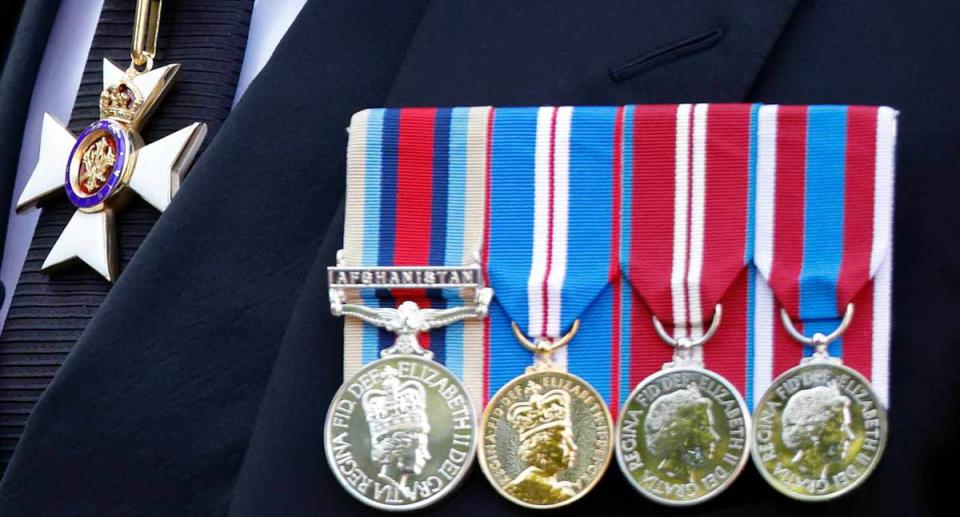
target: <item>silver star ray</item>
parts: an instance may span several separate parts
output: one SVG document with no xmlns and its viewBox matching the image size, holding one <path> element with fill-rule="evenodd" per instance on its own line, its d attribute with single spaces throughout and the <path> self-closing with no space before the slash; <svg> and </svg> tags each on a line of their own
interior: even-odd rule
<svg viewBox="0 0 960 517">
<path fill-rule="evenodd" d="M 17 202 L 17 212 L 33 207 L 41 200 L 59 191 L 64 191 L 77 210 L 53 246 L 41 268 L 46 273 L 77 260 L 84 262 L 112 283 L 118 273 L 117 249 L 115 240 L 114 213 L 129 201 L 130 193 L 135 193 L 161 212 L 165 210 L 176 193 L 206 134 L 206 124 L 194 123 L 149 145 L 144 145 L 138 131 L 166 92 L 179 68 L 174 64 L 141 73 L 133 67 L 123 70 L 103 59 L 103 90 L 100 101 L 100 119 L 76 137 L 51 115 L 45 113 L 42 124 L 39 160 Z"/>
</svg>

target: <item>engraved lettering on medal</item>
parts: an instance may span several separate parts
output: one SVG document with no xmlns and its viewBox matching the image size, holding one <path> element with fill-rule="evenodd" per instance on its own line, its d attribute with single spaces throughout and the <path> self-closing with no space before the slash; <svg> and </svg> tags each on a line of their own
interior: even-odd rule
<svg viewBox="0 0 960 517">
<path fill-rule="evenodd" d="M 670 369 L 656 375 L 636 388 L 624 408 L 619 425 L 618 460 L 630 479 L 641 492 L 662 502 L 685 503 L 705 499 L 725 487 L 739 471 L 746 460 L 748 436 L 743 403 L 724 382 L 706 370 Z"/>
<path fill-rule="evenodd" d="M 398 357 L 373 363 L 346 383 L 331 405 L 327 418 L 327 455 L 340 480 L 359 496 L 385 507 L 411 507 L 449 488 L 461 478 L 471 461 L 475 445 L 475 415 L 462 385 L 439 365 L 421 359 Z"/>
<path fill-rule="evenodd" d="M 776 382 L 761 399 L 755 415 L 754 438 L 756 444 L 754 454 L 763 474 L 781 491 L 799 497 L 826 497 L 854 487 L 875 467 L 886 438 L 885 414 L 866 383 L 841 365 L 813 364 L 798 367 Z"/>
<path fill-rule="evenodd" d="M 610 458 L 612 444 L 609 414 L 597 394 L 580 380 L 563 373 L 546 371 L 517 378 L 499 391 L 488 407 L 484 422 L 482 465 L 496 486 L 506 494 L 532 506 L 552 506 L 571 500 L 592 487 L 603 472 Z"/>
<path fill-rule="evenodd" d="M 338 289 L 359 288 L 474 288 L 479 286 L 478 279 L 478 266 L 455 267 L 447 266 L 425 267 L 367 267 L 363 268 L 341 267 L 328 267 L 328 275 L 329 287 Z"/>
</svg>

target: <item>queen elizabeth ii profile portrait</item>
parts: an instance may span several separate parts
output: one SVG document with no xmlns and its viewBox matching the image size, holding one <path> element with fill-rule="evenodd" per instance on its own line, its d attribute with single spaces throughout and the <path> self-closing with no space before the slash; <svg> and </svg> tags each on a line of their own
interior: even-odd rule
<svg viewBox="0 0 960 517">
<path fill-rule="evenodd" d="M 656 459 L 656 468 L 665 475 L 678 481 L 695 481 L 693 477 L 694 470 L 704 466 L 714 457 L 720 437 L 714 428 L 713 402 L 702 394 L 696 384 L 691 384 L 686 387 L 657 398 L 651 405 L 644 422 L 646 448 L 650 455 Z"/>
<path fill-rule="evenodd" d="M 431 456 L 429 452 L 429 438 L 430 426 L 427 413 L 426 390 L 420 382 L 411 380 L 400 382 L 397 370 L 391 367 L 385 367 L 383 373 L 382 387 L 369 390 L 361 399 L 370 434 L 371 446 L 371 460 L 380 465 L 379 478 L 396 487 L 404 494 L 409 494 L 408 477 L 420 475 Z"/>
<path fill-rule="evenodd" d="M 852 427 L 851 400 L 842 394 L 835 385 L 815 387 L 799 391 L 790 398 L 784 407 L 781 419 L 782 428 L 781 437 L 783 445 L 793 453 L 789 461 L 803 473 L 821 478 L 826 478 L 831 466 L 844 460 L 855 437 Z"/>
</svg>

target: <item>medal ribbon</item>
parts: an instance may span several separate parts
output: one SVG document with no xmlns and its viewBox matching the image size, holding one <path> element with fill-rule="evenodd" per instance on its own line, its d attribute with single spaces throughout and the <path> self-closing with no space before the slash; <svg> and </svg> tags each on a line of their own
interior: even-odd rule
<svg viewBox="0 0 960 517">
<path fill-rule="evenodd" d="M 463 265 L 474 263 L 481 246 L 485 203 L 487 125 L 491 110 L 487 107 L 374 109 L 356 113 L 351 122 L 347 158 L 347 198 L 345 211 L 344 262 L 350 266 L 396 266 Z M 443 364 L 461 379 L 476 401 L 481 399 L 483 322 L 463 321 L 419 335 L 421 345 L 434 353 L 434 359 Z M 363 365 L 379 358 L 379 352 L 393 343 L 396 335 L 345 317 L 345 375 L 349 376 Z M 412 300 L 422 307 L 444 308 L 464 304 L 460 292 L 452 289 L 410 290 L 382 290 L 360 292 L 362 304 L 372 307 L 395 307 L 405 300 Z"/>
<path fill-rule="evenodd" d="M 489 216 L 486 227 L 486 265 L 489 282 L 497 297 L 489 320 L 487 396 L 532 365 L 532 354 L 522 347 L 512 335 L 510 323 L 515 322 L 531 338 L 555 339 L 566 333 L 576 319 L 589 319 L 570 344 L 555 351 L 553 358 L 557 366 L 583 378 L 610 399 L 612 295 L 607 287 L 618 272 L 613 256 L 617 213 L 612 202 L 619 180 L 614 163 L 614 142 L 623 108 L 607 107 L 498 108 L 492 125 L 489 188 Z"/>
<path fill-rule="evenodd" d="M 787 337 L 776 314 L 782 303 L 803 331 L 830 330 L 851 299 L 858 309 L 852 325 L 831 352 L 870 378 L 881 399 L 887 401 L 889 342 L 894 112 L 888 108 L 728 105 L 665 106 L 411 109 L 368 110 L 355 115 L 350 128 L 345 236 L 346 265 L 457 265 L 471 263 L 477 248 L 495 297 L 487 320 L 461 322 L 420 337 L 424 346 L 463 380 L 479 405 L 533 362 L 530 353 L 516 342 L 510 326 L 513 321 L 532 338 L 558 338 L 579 318 L 582 324 L 576 338 L 554 359 L 597 389 L 614 411 L 637 383 L 669 361 L 672 351 L 655 334 L 650 320 L 653 313 L 677 335 L 698 335 L 713 316 L 714 304 L 724 304 L 721 329 L 703 349 L 705 363 L 742 391 L 750 407 L 777 374 L 799 362 L 804 348 Z M 394 336 L 348 318 L 346 322 L 345 374 L 351 374 L 393 342 Z M 463 303 L 458 292 L 362 292 L 363 304 L 392 307 L 406 298 L 433 308 Z"/>
<path fill-rule="evenodd" d="M 742 104 L 733 105 L 685 104 L 629 107 L 624 123 L 623 156 L 624 179 L 620 263 L 631 287 L 620 290 L 623 326 L 620 355 L 626 368 L 620 380 L 620 397 L 625 397 L 633 387 L 672 358 L 673 351 L 654 334 L 650 315 L 655 315 L 676 336 L 700 337 L 714 316 L 715 306 L 721 302 L 725 310 L 718 333 L 698 351 L 708 367 L 729 379 L 742 392 L 745 386 L 747 300 L 744 291 L 750 254 L 748 233 L 750 228 L 753 142 L 751 137 L 757 106 Z"/>
<path fill-rule="evenodd" d="M 888 376 L 894 144 L 896 112 L 889 108 L 832 106 L 765 106 L 760 108 L 758 134 L 758 174 L 756 204 L 756 266 L 766 284 L 757 290 L 757 317 L 779 323 L 779 307 L 784 307 L 798 328 L 808 335 L 820 332 L 827 334 L 836 328 L 849 302 L 856 306 L 852 325 L 842 337 L 830 345 L 829 352 L 871 380 L 882 402 L 887 403 Z M 781 325 L 758 326 L 758 384 L 765 384 L 813 351 L 790 339 Z"/>
</svg>

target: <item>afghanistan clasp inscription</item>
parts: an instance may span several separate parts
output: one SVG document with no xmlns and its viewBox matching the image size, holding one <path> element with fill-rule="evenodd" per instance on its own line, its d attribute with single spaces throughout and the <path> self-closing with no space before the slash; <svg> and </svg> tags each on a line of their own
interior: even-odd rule
<svg viewBox="0 0 960 517">
<path fill-rule="evenodd" d="M 100 118 L 75 137 L 51 115 L 45 113 L 42 125 L 39 160 L 18 200 L 17 211 L 25 210 L 42 199 L 63 189 L 76 211 L 53 246 L 42 266 L 43 271 L 48 272 L 76 260 L 85 262 L 109 281 L 113 281 L 119 272 L 113 214 L 129 201 L 133 192 L 162 212 L 169 205 L 206 134 L 206 124 L 197 122 L 146 146 L 139 132 L 168 90 L 180 66 L 173 64 L 153 70 L 161 2 L 157 0 L 138 0 L 130 67 L 123 71 L 108 60 L 103 59 L 103 89 L 99 100 Z"/>
<path fill-rule="evenodd" d="M 432 504 L 451 492 L 466 475 L 475 458 L 477 430 L 476 413 L 465 388 L 453 373 L 434 361 L 432 352 L 421 347 L 416 335 L 463 320 L 485 318 L 493 295 L 493 290 L 482 285 L 479 265 L 422 267 L 345 267 L 340 252 L 337 267 L 328 268 L 329 294 L 332 314 L 354 318 L 397 334 L 393 345 L 382 350 L 380 359 L 370 363 L 345 382 L 335 396 L 327 415 L 324 438 L 327 459 L 338 480 L 350 494 L 369 505 L 384 510 L 412 510 Z M 395 307 L 371 307 L 350 301 L 349 291 L 360 289 L 459 289 L 472 294 L 464 305 L 442 309 L 421 308 L 411 299 Z"/>
</svg>

